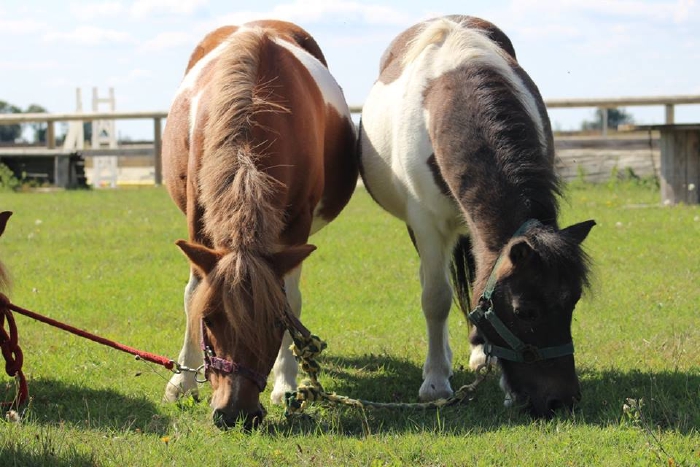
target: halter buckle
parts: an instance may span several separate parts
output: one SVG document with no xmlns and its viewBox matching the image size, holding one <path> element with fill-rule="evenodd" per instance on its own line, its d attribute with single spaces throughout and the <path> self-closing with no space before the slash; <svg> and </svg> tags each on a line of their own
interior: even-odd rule
<svg viewBox="0 0 700 467">
<path fill-rule="evenodd" d="M 525 345 L 525 347 L 519 352 L 522 358 L 524 363 L 533 363 L 542 359 L 538 348 L 532 345 Z"/>
</svg>

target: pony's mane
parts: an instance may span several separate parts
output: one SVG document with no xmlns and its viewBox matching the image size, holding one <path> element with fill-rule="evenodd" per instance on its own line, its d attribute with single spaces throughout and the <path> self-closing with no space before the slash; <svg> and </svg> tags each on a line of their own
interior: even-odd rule
<svg viewBox="0 0 700 467">
<path fill-rule="evenodd" d="M 414 62 L 424 50 L 430 46 L 439 44 L 443 47 L 458 51 L 460 61 L 477 59 L 496 60 L 499 56 L 506 60 L 510 56 L 487 36 L 485 32 L 474 28 L 470 28 L 465 24 L 446 18 L 439 18 L 427 22 L 420 32 L 409 42 L 408 47 L 402 60 L 404 66 Z"/>
<path fill-rule="evenodd" d="M 533 245 L 543 263 L 545 268 L 565 282 L 581 284 L 584 290 L 591 289 L 591 272 L 592 260 L 578 242 L 568 236 L 557 234 L 551 226 L 545 226 L 533 230 L 527 234 L 527 238 Z"/>
<path fill-rule="evenodd" d="M 283 309 L 285 300 L 279 282 L 266 258 L 278 250 L 278 240 L 284 226 L 284 213 L 274 202 L 274 197 L 281 184 L 257 166 L 259 144 L 251 140 L 255 114 L 262 111 L 285 111 L 276 104 L 267 102 L 265 85 L 258 82 L 261 49 L 271 43 L 269 35 L 274 32 L 257 27 L 244 27 L 230 37 L 229 43 L 219 60 L 214 71 L 212 99 L 208 107 L 212 109 L 206 124 L 206 137 L 198 182 L 200 192 L 199 200 L 204 210 L 203 218 L 204 230 L 216 248 L 222 248 L 228 252 L 220 261 L 215 270 L 214 285 L 222 290 L 229 303 L 224 307 L 238 335 L 245 335 L 253 347 L 258 344 Z M 252 306 L 242 306 L 245 299 L 249 299 Z"/>
<path fill-rule="evenodd" d="M 430 21 L 411 43 L 404 59 L 404 65 L 417 60 L 423 50 L 433 44 L 440 44 L 442 63 L 439 69 L 446 71 L 459 70 L 462 88 L 456 92 L 470 92 L 469 104 L 475 107 L 472 114 L 479 117 L 465 123 L 481 141 L 472 142 L 473 149 L 489 151 L 498 170 L 480 176 L 501 178 L 492 181 L 491 186 L 509 187 L 502 194 L 504 203 L 518 203 L 527 210 L 528 217 L 537 217 L 547 224 L 556 222 L 558 207 L 557 197 L 562 194 L 561 183 L 547 155 L 551 148 L 551 132 L 546 111 L 540 109 L 538 102 L 542 100 L 535 86 L 513 58 L 482 31 L 448 19 Z"/>
<path fill-rule="evenodd" d="M 199 300 L 205 301 L 210 298 L 204 292 L 216 293 L 216 298 L 223 300 L 223 309 L 226 314 L 230 327 L 224 329 L 228 340 L 234 343 L 239 338 L 253 354 L 269 347 L 264 344 L 269 335 L 269 330 L 279 324 L 286 305 L 286 297 L 278 279 L 265 259 L 257 254 L 245 250 L 230 252 L 220 260 L 213 275 L 208 278 L 213 281 L 209 289 L 199 288 L 193 299 L 193 309 L 206 311 L 206 306 L 195 304 Z M 189 318 L 196 324 L 202 317 L 193 315 Z M 275 355 L 261 355 L 262 358 L 271 358 Z M 189 327 L 194 330 L 198 329 L 198 324 Z"/>
<path fill-rule="evenodd" d="M 491 175 L 501 179 L 491 181 L 496 186 L 500 186 L 505 203 L 517 203 L 523 210 L 524 218 L 537 218 L 546 224 L 555 224 L 558 217 L 558 200 L 562 194 L 562 183 L 543 147 L 539 135 L 532 129 L 533 121 L 529 112 L 514 98 L 510 83 L 498 72 L 486 67 L 477 67 L 467 71 L 465 78 L 473 90 L 475 110 L 480 116 L 480 123 L 473 122 L 483 143 L 483 148 L 490 148 L 497 170 Z M 519 223 L 525 219 L 515 219 Z"/>
<path fill-rule="evenodd" d="M 452 70 L 468 62 L 472 66 L 476 65 L 494 70 L 508 83 L 512 94 L 516 97 L 530 117 L 538 135 L 540 143 L 544 150 L 546 145 L 545 130 L 541 121 L 541 115 L 536 103 L 530 97 L 522 78 L 512 68 L 518 65 L 514 58 L 505 50 L 490 38 L 485 31 L 470 27 L 464 22 L 460 22 L 445 18 L 440 18 L 428 22 L 417 36 L 409 43 L 408 48 L 403 58 L 404 67 L 414 62 L 428 46 L 440 44 L 442 54 L 449 63 L 441 65 Z"/>
<path fill-rule="evenodd" d="M 263 91 L 257 80 L 260 61 L 260 51 L 270 32 L 258 27 L 241 29 L 230 38 L 228 46 L 217 64 L 212 81 L 215 87 L 210 105 L 211 110 L 205 131 L 207 136 L 198 180 L 200 193 L 199 200 L 204 209 L 204 222 L 205 232 L 217 247 L 252 250 L 265 254 L 271 253 L 283 227 L 282 215 L 271 199 L 278 182 L 257 167 L 256 143 L 250 140 L 254 114 L 269 109 L 271 105 L 264 98 Z"/>
</svg>

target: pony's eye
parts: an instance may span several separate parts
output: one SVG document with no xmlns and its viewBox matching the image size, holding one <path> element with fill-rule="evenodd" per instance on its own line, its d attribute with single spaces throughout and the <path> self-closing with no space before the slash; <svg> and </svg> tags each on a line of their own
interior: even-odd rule
<svg viewBox="0 0 700 467">
<path fill-rule="evenodd" d="M 514 313 L 516 317 L 522 320 L 529 321 L 534 321 L 538 318 L 539 314 L 537 310 L 533 308 L 528 308 L 520 307 L 514 309 Z"/>
<path fill-rule="evenodd" d="M 203 323 L 208 327 L 211 327 L 212 323 L 211 319 L 209 317 L 206 317 L 202 318 Z"/>
</svg>

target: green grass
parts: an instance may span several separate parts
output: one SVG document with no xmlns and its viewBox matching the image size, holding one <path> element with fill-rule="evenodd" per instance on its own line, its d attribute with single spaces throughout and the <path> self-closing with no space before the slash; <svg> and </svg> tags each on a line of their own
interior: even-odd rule
<svg viewBox="0 0 700 467">
<path fill-rule="evenodd" d="M 262 399 L 270 413 L 260 430 L 248 435 L 237 429 L 221 432 L 212 425 L 207 403 L 187 399 L 176 405 L 161 402 L 168 371 L 22 317 L 17 317 L 31 397 L 20 423 L 0 421 L 0 465 L 102 466 L 223 465 L 663 465 L 700 465 L 700 368 L 699 285 L 700 207 L 660 207 L 658 189 L 630 184 L 592 185 L 572 184 L 563 205 L 562 226 L 593 217 L 598 223 L 585 243 L 595 262 L 595 286 L 576 309 L 573 331 L 584 400 L 575 414 L 541 422 L 502 407 L 502 394 L 494 376 L 480 386 L 474 401 L 439 411 L 396 412 L 313 407 L 306 417 L 286 420 L 281 407 L 270 407 L 267 392 Z M 15 211 L 0 242 L 0 255 L 14 277 L 12 302 L 135 347 L 171 357 L 179 352 L 184 324 L 182 293 L 187 277 L 187 263 L 172 242 L 186 236 L 185 222 L 162 188 L 14 194 L 0 192 L 0 209 Z M 304 323 L 330 345 L 321 359 L 324 387 L 341 394 L 380 401 L 415 401 L 427 342 L 419 304 L 418 261 L 403 225 L 378 209 L 363 190 L 359 190 L 342 216 L 311 240 L 320 247 L 304 265 Z M 449 319 L 455 367 L 454 387 L 470 382 L 468 332 L 464 318 L 455 311 Z M 0 374 L 0 397 L 12 398 L 15 385 L 4 373 Z M 641 409 L 622 409 L 627 399 L 644 400 Z"/>
</svg>

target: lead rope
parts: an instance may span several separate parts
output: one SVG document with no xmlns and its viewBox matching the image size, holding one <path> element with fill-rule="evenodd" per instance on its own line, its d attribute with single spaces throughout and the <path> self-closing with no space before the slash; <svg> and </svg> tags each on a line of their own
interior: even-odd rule
<svg viewBox="0 0 700 467">
<path fill-rule="evenodd" d="M 6 371 L 9 376 L 15 377 L 18 383 L 18 393 L 13 401 L 0 404 L 0 406 L 15 408 L 20 406 L 26 401 L 28 394 L 27 383 L 22 371 L 23 357 L 18 342 L 19 341 L 15 322 L 12 311 L 76 335 L 135 356 L 139 360 L 143 360 L 160 365 L 175 373 L 193 373 L 198 381 L 197 375 L 202 371 L 202 367 L 195 369 L 186 367 L 167 357 L 136 349 L 77 328 L 15 305 L 5 295 L 0 293 L 0 348 L 6 361 Z M 5 318 L 9 326 L 9 334 L 4 328 Z"/>
<path fill-rule="evenodd" d="M 289 326 L 289 331 L 294 343 L 291 347 L 291 351 L 308 377 L 298 387 L 296 391 L 285 393 L 285 399 L 286 407 L 285 416 L 289 417 L 295 414 L 302 414 L 310 402 L 326 402 L 332 405 L 343 405 L 362 409 L 366 408 L 401 409 L 435 409 L 450 406 L 462 402 L 475 391 L 477 387 L 486 377 L 490 370 L 488 363 L 482 365 L 476 370 L 477 376 L 473 382 L 463 386 L 456 391 L 453 396 L 423 403 L 389 403 L 375 402 L 362 399 L 354 399 L 349 397 L 326 392 L 318 380 L 318 375 L 322 369 L 315 358 L 326 348 L 327 344 L 317 336 L 310 334 L 306 336 L 295 327 Z"/>
</svg>

